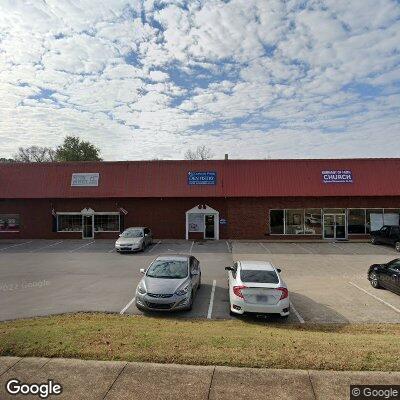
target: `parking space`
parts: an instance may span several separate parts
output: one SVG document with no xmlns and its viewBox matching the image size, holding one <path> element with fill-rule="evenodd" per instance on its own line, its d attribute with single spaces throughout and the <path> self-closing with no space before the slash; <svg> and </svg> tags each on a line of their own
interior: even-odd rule
<svg viewBox="0 0 400 400">
<path fill-rule="evenodd" d="M 398 256 L 393 248 L 382 246 L 374 246 L 368 243 L 341 242 L 337 243 L 309 243 L 235 242 L 223 241 L 197 242 L 180 240 L 172 241 L 156 241 L 143 252 L 130 254 L 116 254 L 113 240 L 40 240 L 0 241 L 0 320 L 20 318 L 66 312 L 87 311 L 102 311 L 129 314 L 140 314 L 134 304 L 135 289 L 141 277 L 140 268 L 146 268 L 154 257 L 160 254 L 191 253 L 200 260 L 202 271 L 202 287 L 199 291 L 192 311 L 176 313 L 173 318 L 231 318 L 229 314 L 227 279 L 224 267 L 232 264 L 232 260 L 243 259 L 268 260 L 281 268 L 291 294 L 292 312 L 288 322 L 338 322 L 342 323 L 361 322 L 400 322 L 400 297 L 385 290 L 373 290 L 366 278 L 366 270 L 371 263 L 385 262 Z"/>
</svg>

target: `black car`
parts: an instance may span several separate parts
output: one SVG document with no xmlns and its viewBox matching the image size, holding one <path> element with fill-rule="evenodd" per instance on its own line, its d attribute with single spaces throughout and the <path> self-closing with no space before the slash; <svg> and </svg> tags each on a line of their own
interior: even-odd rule
<svg viewBox="0 0 400 400">
<path fill-rule="evenodd" d="M 400 252 L 400 227 L 395 225 L 385 225 L 379 230 L 371 232 L 371 244 L 389 244 L 395 246 L 396 251 Z"/>
<path fill-rule="evenodd" d="M 400 295 L 400 259 L 395 259 L 385 264 L 375 264 L 370 266 L 368 273 L 368 278 L 373 288 L 384 288 L 394 292 Z"/>
</svg>

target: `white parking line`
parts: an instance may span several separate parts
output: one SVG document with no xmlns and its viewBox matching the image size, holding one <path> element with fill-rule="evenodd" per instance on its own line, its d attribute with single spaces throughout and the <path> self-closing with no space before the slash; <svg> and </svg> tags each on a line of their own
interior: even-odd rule
<svg viewBox="0 0 400 400">
<path fill-rule="evenodd" d="M 123 315 L 125 312 L 135 300 L 135 297 L 133 297 L 125 307 L 120 311 L 120 315 Z"/>
<path fill-rule="evenodd" d="M 305 247 L 297 243 L 291 243 L 295 245 L 304 251 L 309 254 L 315 254 L 309 249 L 308 249 Z"/>
<path fill-rule="evenodd" d="M 271 254 L 272 253 L 270 249 L 266 247 L 263 243 L 258 243 L 261 247 L 265 249 L 267 252 Z"/>
<path fill-rule="evenodd" d="M 304 324 L 305 322 L 305 321 L 295 308 L 290 300 L 290 307 L 291 309 L 294 313 L 301 324 Z"/>
<path fill-rule="evenodd" d="M 112 248 L 112 249 L 107 252 L 110 253 L 111 253 L 115 251 L 115 248 Z"/>
<path fill-rule="evenodd" d="M 211 293 L 209 306 L 207 315 L 207 319 L 211 319 L 212 315 L 213 306 L 214 300 L 215 290 L 216 284 L 216 280 L 213 280 L 213 283 Z"/>
<path fill-rule="evenodd" d="M 18 244 L 13 245 L 3 248 L 0 249 L 0 251 L 1 251 L 11 248 L 20 246 L 31 243 L 33 242 L 31 241 L 27 242 L 26 242 Z"/>
<path fill-rule="evenodd" d="M 227 249 L 228 247 L 228 252 L 231 253 L 232 251 L 230 245 L 228 241 L 226 241 Z"/>
<path fill-rule="evenodd" d="M 335 247 L 341 249 L 343 251 L 348 252 L 345 254 L 349 254 L 349 251 L 343 247 L 337 244 L 338 243 L 331 242 L 330 244 Z M 350 252 L 350 254 L 356 255 L 358 253 Z"/>
<path fill-rule="evenodd" d="M 73 252 L 80 249 L 88 246 L 94 243 L 95 243 L 94 239 L 93 241 L 85 244 L 69 251 L 69 252 Z"/>
<path fill-rule="evenodd" d="M 57 242 L 56 242 L 49 245 L 44 246 L 30 251 L 31 253 L 44 249 L 48 248 L 53 247 L 63 242 L 62 240 Z"/>
<path fill-rule="evenodd" d="M 149 253 L 153 251 L 160 243 L 161 245 L 161 241 L 159 241 L 147 252 Z"/>
<path fill-rule="evenodd" d="M 189 254 L 191 255 L 192 254 L 193 244 L 194 246 L 194 241 L 192 241 L 190 248 Z"/>
<path fill-rule="evenodd" d="M 379 301 L 387 306 L 391 308 L 398 313 L 400 313 L 400 309 L 397 308 L 391 304 L 378 297 L 362 288 L 352 282 L 347 282 L 351 285 L 370 296 Z"/>
</svg>

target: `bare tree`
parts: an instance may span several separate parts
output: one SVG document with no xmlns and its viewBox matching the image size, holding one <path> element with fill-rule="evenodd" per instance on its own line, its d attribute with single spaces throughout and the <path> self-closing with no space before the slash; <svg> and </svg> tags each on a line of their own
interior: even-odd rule
<svg viewBox="0 0 400 400">
<path fill-rule="evenodd" d="M 198 147 L 194 150 L 188 149 L 185 154 L 185 159 L 188 160 L 207 160 L 212 158 L 213 156 L 211 149 L 204 145 L 196 146 Z"/>
<path fill-rule="evenodd" d="M 17 154 L 14 156 L 14 160 L 20 162 L 55 162 L 55 150 L 48 147 L 31 146 L 26 148 L 20 147 Z"/>
</svg>

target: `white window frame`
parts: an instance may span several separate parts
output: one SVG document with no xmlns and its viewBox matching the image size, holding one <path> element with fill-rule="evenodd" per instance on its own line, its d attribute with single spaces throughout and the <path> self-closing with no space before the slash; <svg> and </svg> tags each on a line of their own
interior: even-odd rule
<svg viewBox="0 0 400 400">
<path fill-rule="evenodd" d="M 311 207 L 307 208 L 301 208 L 279 209 L 269 209 L 269 234 L 275 236 L 294 236 L 298 237 L 305 236 L 318 236 L 320 235 L 310 233 L 296 234 L 286 233 L 286 214 L 288 210 L 302 210 L 303 212 L 303 232 L 305 232 L 305 211 L 309 209 L 318 209 L 320 210 L 321 220 L 321 225 L 322 227 L 323 219 L 323 209 L 318 207 L 312 208 L 314 207 Z M 283 211 L 284 213 L 283 217 L 284 219 L 283 223 L 284 233 L 271 233 L 271 211 Z"/>
<path fill-rule="evenodd" d="M 115 233 L 120 232 L 121 224 L 121 216 L 119 212 L 94 212 L 94 213 L 90 215 L 93 215 L 93 234 L 98 233 Z M 57 215 L 56 219 L 57 223 L 57 233 L 83 233 L 83 216 L 85 215 L 80 212 L 57 212 L 56 215 Z M 119 230 L 113 231 L 95 231 L 94 228 L 94 216 L 96 215 L 118 215 L 118 224 Z M 81 230 L 77 231 L 69 231 L 59 230 L 59 225 L 58 216 L 61 215 L 79 215 L 81 218 Z"/>
<path fill-rule="evenodd" d="M 13 215 L 18 216 L 18 222 L 19 222 L 18 226 L 18 230 L 0 230 L 0 234 L 9 233 L 20 233 L 21 229 L 21 214 L 19 213 L 0 213 L 0 216 L 6 216 Z"/>
<path fill-rule="evenodd" d="M 366 212 L 367 208 L 357 207 L 348 207 L 350 208 L 346 208 L 347 224 L 347 228 L 348 230 L 349 220 L 349 211 L 354 209 L 357 210 L 364 210 L 364 233 L 349 233 L 348 231 L 348 236 L 365 235 L 369 234 L 367 233 L 366 232 L 366 222 L 367 214 Z M 379 209 L 378 207 L 377 210 Z"/>
<path fill-rule="evenodd" d="M 121 224 L 121 217 L 119 212 L 95 212 L 93 216 L 93 228 L 94 233 L 115 233 L 120 232 Z M 95 227 L 95 222 L 94 222 L 96 214 L 97 215 L 118 215 L 118 230 L 112 231 L 97 231 L 94 229 Z"/>
<path fill-rule="evenodd" d="M 80 212 L 57 212 L 56 215 L 57 215 L 56 219 L 57 223 L 57 233 L 81 233 L 83 232 L 83 228 L 82 215 Z M 77 215 L 81 217 L 81 230 L 77 231 L 71 231 L 59 230 L 59 222 L 58 218 L 59 214 L 60 216 L 65 215 Z"/>
<path fill-rule="evenodd" d="M 383 216 L 383 222 L 384 220 L 385 210 L 391 210 L 396 209 L 400 210 L 400 207 L 381 208 L 377 207 L 370 207 L 372 208 L 364 207 L 337 207 L 345 210 L 346 224 L 346 235 L 349 236 L 366 235 L 370 234 L 366 231 L 367 223 L 367 210 L 374 210 L 381 211 Z M 269 210 L 269 231 L 271 236 L 289 236 L 287 235 L 295 236 L 312 236 L 315 234 L 309 234 L 305 233 L 296 235 L 297 234 L 287 234 L 286 223 L 286 212 L 289 210 L 301 210 L 301 208 L 294 208 L 284 209 L 274 208 Z M 348 233 L 349 215 L 349 211 L 354 209 L 357 210 L 364 210 L 364 233 Z M 284 233 L 271 233 L 271 211 L 283 211 L 284 215 L 283 216 L 284 220 L 283 223 Z M 312 207 L 303 209 L 303 228 L 305 228 L 305 211 L 308 209 L 312 209 Z M 314 208 L 316 209 L 320 209 L 321 213 L 321 218 L 322 230 L 323 228 L 323 214 L 324 216 L 323 208 Z M 331 207 L 330 209 L 335 209 Z"/>
</svg>

